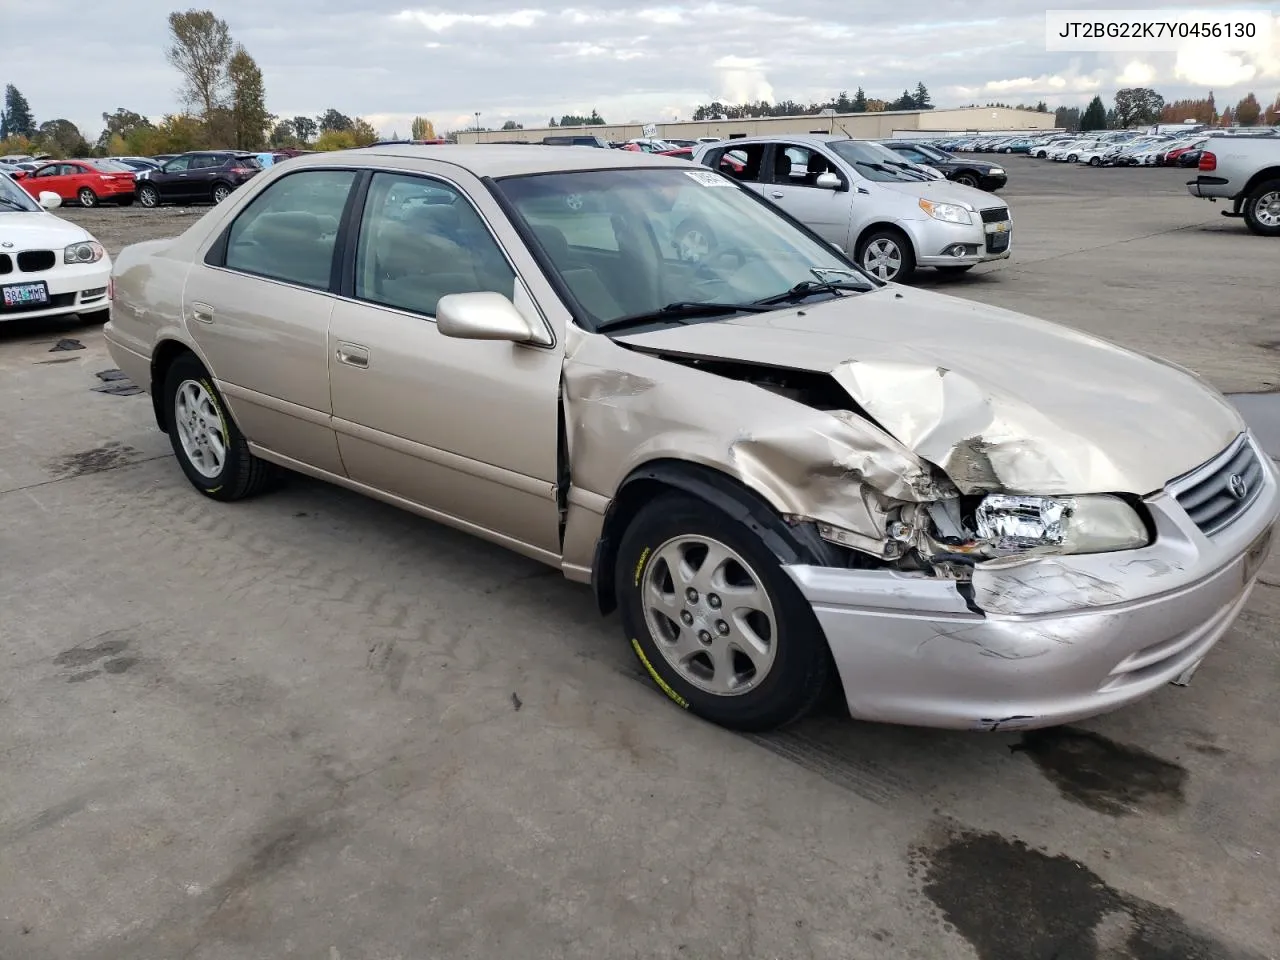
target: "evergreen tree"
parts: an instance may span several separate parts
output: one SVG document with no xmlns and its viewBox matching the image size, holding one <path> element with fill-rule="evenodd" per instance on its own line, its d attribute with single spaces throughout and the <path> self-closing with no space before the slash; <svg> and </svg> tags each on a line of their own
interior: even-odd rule
<svg viewBox="0 0 1280 960">
<path fill-rule="evenodd" d="M 1105 129 L 1107 124 L 1107 112 L 1099 95 L 1095 96 L 1089 104 L 1080 119 L 1080 131 L 1085 132 Z"/>
<path fill-rule="evenodd" d="M 4 127 L 3 136 L 22 136 L 30 139 L 36 136 L 37 126 L 27 100 L 13 84 L 8 84 L 5 89 L 4 104 Z"/>
<path fill-rule="evenodd" d="M 867 111 L 867 98 L 863 89 L 860 85 L 856 91 L 853 99 L 852 112 L 857 113 L 862 113 Z"/>
<path fill-rule="evenodd" d="M 918 82 L 914 97 L 915 105 L 917 109 L 924 110 L 933 109 L 933 104 L 931 100 L 929 92 L 923 82 Z"/>
</svg>

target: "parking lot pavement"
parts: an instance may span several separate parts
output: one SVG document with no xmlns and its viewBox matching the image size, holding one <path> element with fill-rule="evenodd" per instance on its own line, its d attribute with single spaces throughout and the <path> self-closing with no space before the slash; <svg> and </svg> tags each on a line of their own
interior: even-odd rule
<svg viewBox="0 0 1280 960">
<path fill-rule="evenodd" d="M 530 561 L 396 510 L 302 478 L 259 500 L 222 506 L 191 491 L 153 422 L 148 398 L 94 392 L 109 364 L 99 331 L 63 324 L 0 327 L 0 755 L 0 956 L 7 960 L 190 960 L 559 957 L 1183 960 L 1274 957 L 1280 938 L 1280 751 L 1277 682 L 1280 557 L 1273 556 L 1243 616 L 1186 688 L 1168 688 L 1136 706 L 1077 727 L 1028 736 L 953 734 L 850 723 L 836 710 L 779 735 L 744 738 L 693 720 L 639 678 L 615 621 L 598 619 L 589 592 Z M 1277 375 L 1256 288 L 1267 250 L 1238 224 L 1163 185 L 1171 171 L 1055 171 L 1077 194 L 1055 194 L 1013 163 L 1016 259 L 935 288 L 1036 312 L 1173 356 L 1229 389 L 1262 389 Z M 111 246 L 182 224 L 177 212 L 73 211 Z M 84 349 L 50 351 L 64 337 Z"/>
</svg>

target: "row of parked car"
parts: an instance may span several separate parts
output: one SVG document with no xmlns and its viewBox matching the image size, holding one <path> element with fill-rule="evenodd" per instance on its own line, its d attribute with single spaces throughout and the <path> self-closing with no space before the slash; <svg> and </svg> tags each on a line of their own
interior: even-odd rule
<svg viewBox="0 0 1280 960">
<path fill-rule="evenodd" d="M 1276 129 L 1264 127 L 1235 130 L 1217 130 L 1203 126 L 1171 131 L 1100 131 L 1087 134 L 1058 133 L 1038 136 L 1007 136 L 951 139 L 933 142 L 936 146 L 963 153 L 980 153 L 1023 154 L 1031 157 L 1097 166 L 1167 166 L 1196 167 L 1202 151 L 1211 140 L 1222 137 L 1258 136 L 1277 137 Z"/>
<path fill-rule="evenodd" d="M 130 206 L 136 201 L 144 207 L 155 207 L 167 202 L 222 202 L 231 192 L 272 163 L 303 152 L 253 153 L 229 150 L 211 150 L 143 157 L 129 156 L 60 160 L 16 157 L 0 163 L 0 174 L 6 174 L 36 199 L 47 193 L 56 195 L 62 203 L 75 203 L 83 207 L 95 207 L 104 204 Z"/>
</svg>

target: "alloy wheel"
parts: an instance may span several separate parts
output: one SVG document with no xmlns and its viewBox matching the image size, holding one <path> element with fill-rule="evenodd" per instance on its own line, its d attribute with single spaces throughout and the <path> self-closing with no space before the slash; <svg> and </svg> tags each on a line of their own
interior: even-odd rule
<svg viewBox="0 0 1280 960">
<path fill-rule="evenodd" d="M 230 191 L 228 187 L 220 184 L 214 187 L 212 196 L 214 204 L 219 204 L 225 200 L 229 195 Z"/>
<path fill-rule="evenodd" d="M 227 457 L 227 439 L 218 408 L 207 388 L 199 381 L 185 379 L 178 387 L 174 407 L 174 422 L 183 451 L 193 468 L 206 479 L 215 479 L 222 471 Z"/>
<path fill-rule="evenodd" d="M 868 244 L 863 254 L 862 266 L 882 281 L 892 281 L 902 269 L 902 252 L 895 241 L 885 237 L 880 237 Z"/>
<path fill-rule="evenodd" d="M 1280 227 L 1280 191 L 1272 191 L 1258 197 L 1255 202 L 1254 213 L 1259 223 L 1268 228 L 1275 228 Z"/>
<path fill-rule="evenodd" d="M 775 661 L 777 629 L 773 603 L 760 576 L 740 554 L 720 541 L 702 535 L 674 537 L 658 548 L 648 564 L 641 596 L 646 625 L 661 655 L 684 680 L 704 691 L 719 696 L 737 696 L 756 688 L 767 676 Z"/>
</svg>

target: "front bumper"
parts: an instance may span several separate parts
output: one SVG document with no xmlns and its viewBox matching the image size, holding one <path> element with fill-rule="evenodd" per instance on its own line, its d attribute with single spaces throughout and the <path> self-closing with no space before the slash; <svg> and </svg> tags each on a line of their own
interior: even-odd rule
<svg viewBox="0 0 1280 960">
<path fill-rule="evenodd" d="M 916 221 L 911 224 L 918 265 L 928 267 L 963 266 L 1009 258 L 1012 247 L 1012 226 L 1009 220 L 1004 220 L 1003 247 L 997 237 L 998 224 L 984 223 L 975 216 L 976 223 L 968 224 L 952 224 L 934 220 Z M 950 251 L 958 244 L 963 244 L 967 251 L 962 255 L 956 256 Z"/>
<path fill-rule="evenodd" d="M 1157 529 L 1154 543 L 1142 550 L 981 564 L 974 571 L 972 609 L 950 580 L 886 571 L 864 571 L 808 566 L 785 567 L 813 608 L 831 649 L 851 713 L 855 718 L 915 725 L 967 729 L 1025 729 L 1069 723 L 1129 704 L 1194 669 L 1232 624 L 1246 602 L 1275 537 L 1280 508 L 1280 484 L 1267 456 L 1262 455 L 1264 488 L 1240 519 L 1211 537 L 1204 536 L 1168 491 L 1146 500 Z"/>
<path fill-rule="evenodd" d="M 52 303 L 38 309 L 6 310 L 0 307 L 0 322 L 21 319 L 45 318 L 106 309 L 109 305 L 108 289 L 111 266 L 109 257 L 95 263 L 68 265 L 60 263 L 50 270 L 33 273 L 11 273 L 0 276 L 0 285 L 36 282 L 46 282 Z"/>
</svg>

